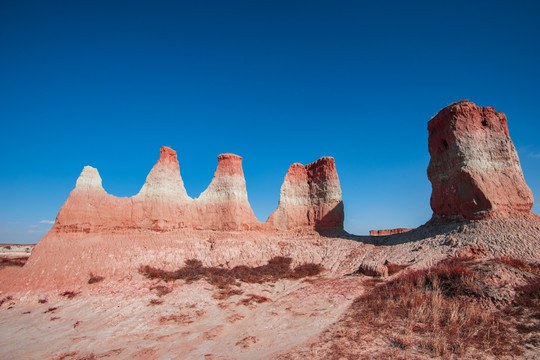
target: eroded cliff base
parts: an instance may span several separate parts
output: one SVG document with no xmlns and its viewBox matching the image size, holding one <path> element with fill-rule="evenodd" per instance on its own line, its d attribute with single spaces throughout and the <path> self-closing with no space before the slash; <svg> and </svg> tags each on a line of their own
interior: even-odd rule
<svg viewBox="0 0 540 360">
<path fill-rule="evenodd" d="M 359 335 L 365 324 L 350 322 L 364 296 L 371 294 L 377 286 L 389 284 L 397 277 L 415 270 L 427 269 L 450 257 L 457 256 L 471 261 L 475 267 L 488 266 L 502 256 L 527 262 L 540 258 L 540 221 L 536 215 L 512 219 L 475 221 L 436 217 L 426 224 L 406 233 L 378 237 L 343 235 L 339 237 L 326 237 L 310 231 L 284 232 L 271 234 L 260 232 L 220 232 L 208 231 L 138 232 L 93 236 L 89 234 L 49 235 L 47 251 L 32 257 L 23 268 L 9 267 L 0 271 L 1 297 L 0 315 L 3 331 L 0 347 L 4 356 L 12 358 L 37 357 L 47 359 L 89 359 L 93 358 L 142 359 L 166 357 L 185 359 L 272 359 L 331 358 L 332 354 L 362 354 L 375 358 L 388 356 L 427 359 L 439 355 L 426 347 L 417 347 L 399 343 L 427 337 L 423 334 L 384 331 Z M 213 267 L 227 271 L 239 266 L 262 269 L 275 257 L 289 258 L 291 269 L 304 264 L 316 264 L 325 268 L 320 274 L 297 277 L 287 276 L 257 283 L 235 280 L 237 284 L 224 284 L 221 280 L 195 276 L 191 281 L 146 277 L 140 268 L 145 265 L 172 273 L 186 266 L 186 260 L 198 259 L 203 267 Z M 526 279 L 534 279 L 536 275 L 505 265 L 496 265 L 503 278 L 497 278 L 497 272 L 485 271 L 503 293 L 498 293 L 505 306 L 511 303 Z M 538 348 L 534 343 L 537 325 L 532 318 L 526 342 L 517 345 L 521 358 L 531 357 Z M 455 353 L 449 348 L 442 354 L 448 358 L 495 357 L 486 348 L 473 347 Z M 497 356 L 516 356 L 508 351 Z M 356 345 L 347 347 L 353 339 Z"/>
</svg>

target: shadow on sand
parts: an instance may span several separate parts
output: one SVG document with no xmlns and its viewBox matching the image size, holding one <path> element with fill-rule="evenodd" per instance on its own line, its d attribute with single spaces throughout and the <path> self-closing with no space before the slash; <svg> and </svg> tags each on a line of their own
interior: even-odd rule
<svg viewBox="0 0 540 360">
<path fill-rule="evenodd" d="M 442 217 L 434 215 L 429 221 L 419 227 L 405 233 L 382 236 L 366 236 L 350 234 L 341 229 L 316 229 L 321 236 L 332 238 L 340 238 L 360 242 L 377 246 L 390 246 L 419 241 L 439 235 L 448 234 L 452 232 L 459 232 L 470 222 L 456 217 Z"/>
</svg>

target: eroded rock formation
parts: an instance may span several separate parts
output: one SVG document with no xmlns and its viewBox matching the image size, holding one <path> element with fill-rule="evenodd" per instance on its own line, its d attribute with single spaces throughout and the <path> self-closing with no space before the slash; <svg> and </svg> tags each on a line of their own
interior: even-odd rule
<svg viewBox="0 0 540 360">
<path fill-rule="evenodd" d="M 218 156 L 218 165 L 213 179 L 208 188 L 195 201 L 195 210 L 197 214 L 198 223 L 194 224 L 197 229 L 243 230 L 254 230 L 259 228 L 260 224 L 254 214 L 248 201 L 246 186 L 242 165 L 242 159 L 239 155 L 229 154 L 222 154 Z"/>
<path fill-rule="evenodd" d="M 411 231 L 414 229 L 406 228 L 396 228 L 394 229 L 372 230 L 370 230 L 370 236 L 385 236 L 399 234 Z"/>
<path fill-rule="evenodd" d="M 53 230 L 57 232 L 81 232 L 85 233 L 118 232 L 134 230 L 169 231 L 186 228 L 191 229 L 229 231 L 275 229 L 287 230 L 299 227 L 308 228 L 343 228 L 343 207 L 341 201 L 341 192 L 333 158 L 323 158 L 304 167 L 298 164 L 292 165 L 282 188 L 280 206 L 276 212 L 282 217 L 271 216 L 271 220 L 265 226 L 257 220 L 249 204 L 241 157 L 233 154 L 222 154 L 218 156 L 218 165 L 213 179 L 208 187 L 198 198 L 192 199 L 187 195 L 181 175 L 176 152 L 168 147 L 163 147 L 160 152 L 160 158 L 148 175 L 146 181 L 138 194 L 130 198 L 120 198 L 106 193 L 102 186 L 102 181 L 97 169 L 87 166 L 83 170 L 72 192 L 58 214 Z"/>
<path fill-rule="evenodd" d="M 344 214 L 341 190 L 334 159 L 330 157 L 324 157 L 307 165 L 296 163 L 290 166 L 281 188 L 278 208 L 271 214 L 267 221 L 268 226 L 284 230 L 289 230 L 297 228 L 314 228 L 318 230 L 343 229 Z"/>
<path fill-rule="evenodd" d="M 96 169 L 86 165 L 77 182 L 76 186 L 59 212 L 53 230 L 59 232 L 85 232 L 89 233 L 134 230 L 168 231 L 184 228 L 212 230 L 242 230 L 259 228 L 260 224 L 255 217 L 248 202 L 241 161 L 241 157 L 231 154 L 223 154 L 218 157 L 218 166 L 211 184 L 198 199 L 191 199 L 187 194 L 180 173 L 176 152 L 164 146 L 160 152 L 160 158 L 149 174 L 144 185 L 138 194 L 130 198 L 120 198 L 106 193 L 101 184 L 101 179 Z"/>
<path fill-rule="evenodd" d="M 432 184 L 431 207 L 436 215 L 449 216 L 457 215 L 469 220 L 479 219 L 515 217 L 530 213 L 533 203 L 533 194 L 525 182 L 517 153 L 509 135 L 506 116 L 490 107 L 480 107 L 469 101 L 459 101 L 443 109 L 428 122 L 430 162 L 428 168 L 428 177 Z"/>
</svg>

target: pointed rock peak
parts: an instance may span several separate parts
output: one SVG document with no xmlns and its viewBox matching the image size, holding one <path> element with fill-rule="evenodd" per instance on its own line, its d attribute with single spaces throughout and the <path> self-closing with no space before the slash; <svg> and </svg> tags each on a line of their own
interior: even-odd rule
<svg viewBox="0 0 540 360">
<path fill-rule="evenodd" d="M 175 165 L 179 167 L 178 163 L 177 154 L 174 150 L 168 147 L 164 146 L 160 149 L 160 157 L 158 161 L 158 164 L 162 164 L 163 165 L 167 164 L 171 164 Z"/>
<path fill-rule="evenodd" d="M 102 180 L 97 169 L 93 167 L 89 166 L 85 166 L 79 177 L 76 182 L 75 190 L 84 190 L 101 191 L 105 192 L 102 186 Z"/>
<path fill-rule="evenodd" d="M 228 153 L 218 155 L 218 166 L 215 173 L 215 176 L 220 176 L 227 175 L 231 176 L 235 175 L 244 176 L 242 166 L 242 157 L 234 154 Z"/>
<path fill-rule="evenodd" d="M 146 179 L 146 181 L 136 198 L 146 198 L 165 199 L 173 201 L 185 201 L 190 200 L 185 189 L 180 173 L 179 165 L 176 152 L 172 149 L 164 146 L 160 150 L 160 157 L 156 164 L 152 169 Z"/>
</svg>

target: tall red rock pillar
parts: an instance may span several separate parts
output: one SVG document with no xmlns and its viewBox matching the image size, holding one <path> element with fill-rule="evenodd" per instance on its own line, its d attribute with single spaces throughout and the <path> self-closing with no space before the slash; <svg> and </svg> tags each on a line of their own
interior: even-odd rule
<svg viewBox="0 0 540 360">
<path fill-rule="evenodd" d="M 305 166 L 297 163 L 290 166 L 281 188 L 278 208 L 272 213 L 267 221 L 269 227 L 285 230 L 300 228 L 309 228 L 318 230 L 343 229 L 344 214 L 341 189 L 335 165 L 334 159 L 330 157 L 325 157 Z"/>
<path fill-rule="evenodd" d="M 246 186 L 242 165 L 242 157 L 234 154 L 227 153 L 218 156 L 218 165 L 213 178 L 209 186 L 196 200 L 196 208 L 199 213 L 200 225 L 201 228 L 213 230 L 247 230 L 259 228 L 260 224 L 254 214 L 248 201 Z"/>
<path fill-rule="evenodd" d="M 132 212 L 131 217 L 137 225 L 139 227 L 156 231 L 168 231 L 180 228 L 189 227 L 191 223 L 190 217 L 193 200 L 188 196 L 180 173 L 180 169 L 177 157 L 177 153 L 172 149 L 164 146 L 160 150 L 160 155 L 159 159 L 148 175 L 144 184 L 139 193 L 132 198 Z"/>
<path fill-rule="evenodd" d="M 530 213 L 533 203 L 533 194 L 525 182 L 517 153 L 509 135 L 506 116 L 490 107 L 479 107 L 468 101 L 459 101 L 443 109 L 428 122 L 430 161 L 427 172 L 432 185 L 431 206 L 435 214 L 445 216 L 457 215 L 467 219 L 506 218 Z"/>
</svg>

